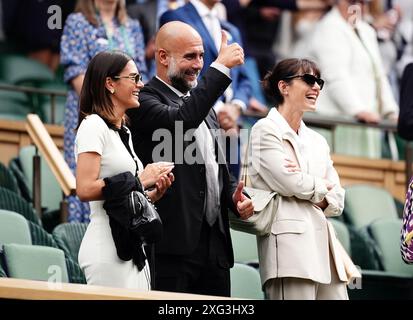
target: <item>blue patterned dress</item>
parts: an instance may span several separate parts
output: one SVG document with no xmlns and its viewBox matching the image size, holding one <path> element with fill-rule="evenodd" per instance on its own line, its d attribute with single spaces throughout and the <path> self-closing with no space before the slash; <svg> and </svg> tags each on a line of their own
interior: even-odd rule
<svg viewBox="0 0 413 320">
<path fill-rule="evenodd" d="M 77 76 L 85 73 L 89 62 L 97 53 L 111 49 L 118 49 L 126 52 L 133 57 L 137 65 L 139 71 L 143 76 L 144 83 L 147 80 L 145 58 L 145 52 L 143 34 L 139 21 L 129 18 L 127 24 L 122 28 L 116 19 L 114 19 L 115 30 L 110 40 L 108 39 L 104 25 L 96 27 L 89 22 L 82 13 L 74 13 L 69 15 L 66 21 L 61 41 L 61 64 L 65 67 L 64 80 L 69 84 Z M 74 144 L 78 119 L 78 95 L 72 87 L 68 93 L 65 109 L 64 126 L 64 158 L 75 175 L 76 165 L 74 151 Z M 71 222 L 89 222 L 89 205 L 80 201 L 77 197 L 68 197 L 69 209 L 69 215 L 68 220 Z"/>
</svg>

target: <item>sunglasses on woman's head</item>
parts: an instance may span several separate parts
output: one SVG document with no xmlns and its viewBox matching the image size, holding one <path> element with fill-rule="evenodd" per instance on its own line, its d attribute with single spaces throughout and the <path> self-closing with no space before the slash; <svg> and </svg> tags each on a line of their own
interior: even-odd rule
<svg viewBox="0 0 413 320">
<path fill-rule="evenodd" d="M 137 73 L 136 74 L 132 74 L 127 76 L 115 76 L 112 78 L 117 79 L 127 78 L 133 80 L 137 85 L 141 80 L 142 82 L 142 78 L 141 74 Z"/>
<path fill-rule="evenodd" d="M 283 79 L 285 80 L 297 78 L 301 78 L 305 83 L 311 86 L 313 86 L 316 82 L 319 86 L 321 91 L 324 85 L 324 80 L 315 76 L 311 74 L 303 74 L 301 75 L 297 75 L 286 77 Z"/>
</svg>

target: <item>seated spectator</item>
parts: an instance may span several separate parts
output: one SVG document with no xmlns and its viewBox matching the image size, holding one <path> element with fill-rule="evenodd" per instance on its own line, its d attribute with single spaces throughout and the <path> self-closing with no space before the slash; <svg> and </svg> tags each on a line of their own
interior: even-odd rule
<svg viewBox="0 0 413 320">
<path fill-rule="evenodd" d="M 317 26 L 310 41 L 309 50 L 306 55 L 313 57 L 318 63 L 326 81 L 326 90 L 319 96 L 318 109 L 321 114 L 332 115 L 344 115 L 351 116 L 360 121 L 370 123 L 376 123 L 385 118 L 397 120 L 398 108 L 383 67 L 378 46 L 376 33 L 372 27 L 362 20 L 362 15 L 365 5 L 363 0 L 336 0 L 334 7 L 324 17 Z M 338 127 L 335 133 L 336 148 L 334 152 L 374 158 L 380 158 L 382 154 L 382 147 L 381 134 L 379 130 L 351 127 Z"/>
<path fill-rule="evenodd" d="M 64 22 L 68 14 L 73 11 L 75 0 L 46 0 L 42 1 L 34 0 L 2 0 L 3 20 L 3 25 L 7 40 L 13 43 L 30 57 L 48 66 L 52 71 L 56 71 L 59 65 L 59 44 L 62 33 L 62 29 L 57 25 L 56 28 L 51 28 L 49 24 L 49 20 L 53 15 L 47 10 L 52 6 L 59 6 L 61 10 L 60 20 Z"/>
</svg>

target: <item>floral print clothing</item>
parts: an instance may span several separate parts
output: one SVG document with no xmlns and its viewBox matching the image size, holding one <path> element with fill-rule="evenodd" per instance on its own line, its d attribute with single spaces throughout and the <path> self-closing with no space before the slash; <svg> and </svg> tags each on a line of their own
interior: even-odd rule
<svg viewBox="0 0 413 320">
<path fill-rule="evenodd" d="M 116 49 L 124 51 L 134 58 L 139 71 L 143 77 L 143 81 L 147 82 L 147 70 L 145 62 L 145 55 L 144 40 L 141 26 L 138 20 L 128 19 L 125 26 L 120 25 L 116 18 L 113 22 L 115 27 L 112 37 L 108 38 L 105 27 L 102 23 L 96 27 L 89 22 L 82 13 L 74 13 L 69 15 L 66 21 L 61 41 L 61 64 L 65 67 L 64 79 L 69 85 L 73 79 L 82 74 L 85 74 L 89 61 L 98 53 L 103 51 Z M 76 165 L 74 151 L 75 130 L 78 124 L 78 103 L 79 97 L 72 87 L 68 93 L 65 109 L 64 124 L 64 158 L 75 175 Z M 83 203 L 76 197 L 69 197 L 69 215 L 68 220 L 78 222 L 89 222 L 89 207 L 87 203 Z"/>
</svg>

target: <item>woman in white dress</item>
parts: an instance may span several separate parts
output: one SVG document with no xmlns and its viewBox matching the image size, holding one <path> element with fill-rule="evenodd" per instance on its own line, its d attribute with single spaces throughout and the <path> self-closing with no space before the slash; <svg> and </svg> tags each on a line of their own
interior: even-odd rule
<svg viewBox="0 0 413 320">
<path fill-rule="evenodd" d="M 134 176 L 137 171 L 140 182 L 145 189 L 152 186 L 153 190 L 146 192 L 153 202 L 158 200 L 172 183 L 174 178 L 171 172 L 173 163 L 161 163 L 149 164 L 144 170 L 142 164 L 134 152 L 130 134 L 125 124 L 125 113 L 127 109 L 139 107 L 138 95 L 143 84 L 135 63 L 132 58 L 120 51 L 109 51 L 97 54 L 90 62 L 86 72 L 80 98 L 79 126 L 75 143 L 75 154 L 77 158 L 77 171 L 76 176 L 77 194 L 82 201 L 90 201 L 91 212 L 89 225 L 81 244 L 78 258 L 80 266 L 84 272 L 88 284 L 146 290 L 150 290 L 150 275 L 147 260 L 140 272 L 133 260 L 123 261 L 118 257 L 109 222 L 109 217 L 103 207 L 104 199 L 101 189 L 105 187 L 104 179 L 130 170 Z M 120 134 L 121 130 L 129 134 L 128 141 L 122 142 Z"/>
</svg>

